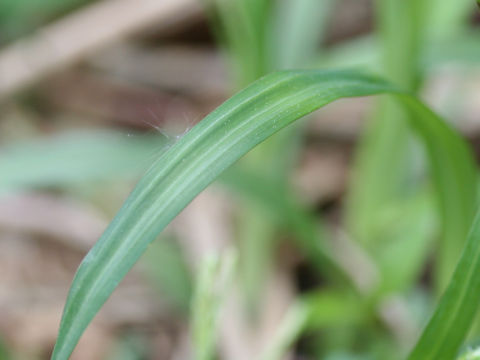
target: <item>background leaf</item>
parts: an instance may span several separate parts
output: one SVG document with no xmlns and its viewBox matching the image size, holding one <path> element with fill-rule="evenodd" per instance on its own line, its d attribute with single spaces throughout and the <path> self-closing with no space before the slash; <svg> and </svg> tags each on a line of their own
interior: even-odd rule
<svg viewBox="0 0 480 360">
<path fill-rule="evenodd" d="M 166 149 L 167 140 L 159 135 L 145 136 L 116 132 L 97 131 L 89 132 L 66 133 L 33 141 L 26 141 L 0 147 L 0 193 L 5 191 L 26 188 L 63 186 L 110 179 L 120 176 L 124 178 L 134 178 L 147 169 L 158 154 Z"/>
<path fill-rule="evenodd" d="M 477 216 L 469 233 L 465 248 L 448 287 L 426 328 L 423 332 L 419 341 L 410 355 L 408 360 L 454 359 L 475 317 L 480 299 L 480 278 L 478 274 L 480 270 L 480 212 Z"/>
</svg>

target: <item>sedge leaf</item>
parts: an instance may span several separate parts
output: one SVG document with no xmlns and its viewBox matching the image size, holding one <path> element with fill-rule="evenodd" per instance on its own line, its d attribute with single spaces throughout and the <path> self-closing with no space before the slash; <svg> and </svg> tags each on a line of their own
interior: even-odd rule
<svg viewBox="0 0 480 360">
<path fill-rule="evenodd" d="M 139 182 L 102 236 L 81 263 L 73 281 L 65 307 L 55 348 L 52 356 L 55 360 L 68 358 L 86 327 L 115 288 L 149 245 L 174 217 L 200 192 L 243 155 L 270 136 L 303 116 L 337 99 L 385 93 L 391 93 L 414 113 L 410 123 L 425 145 L 428 154 L 446 229 L 462 236 L 471 219 L 475 200 L 475 171 L 471 154 L 463 141 L 447 124 L 411 95 L 400 91 L 379 78 L 352 72 L 332 71 L 287 71 L 270 74 L 259 80 L 228 100 L 204 119 L 157 160 Z"/>
</svg>

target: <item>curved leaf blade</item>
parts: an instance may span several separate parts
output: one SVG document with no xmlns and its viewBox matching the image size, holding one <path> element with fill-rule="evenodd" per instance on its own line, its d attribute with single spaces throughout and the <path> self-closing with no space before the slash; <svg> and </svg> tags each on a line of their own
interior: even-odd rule
<svg viewBox="0 0 480 360">
<path fill-rule="evenodd" d="M 455 231 L 462 230 L 468 220 L 475 200 L 475 187 L 463 180 L 475 177 L 472 158 L 463 141 L 438 117 L 410 95 L 400 92 L 387 83 L 375 77 L 349 72 L 327 71 L 290 71 L 271 74 L 254 83 L 227 101 L 209 115 L 158 159 L 140 181 L 100 239 L 83 260 L 74 278 L 64 311 L 57 340 L 52 359 L 67 359 L 86 327 L 121 280 L 160 232 L 194 197 L 214 180 L 224 170 L 255 146 L 276 132 L 303 116 L 337 99 L 385 93 L 392 93 L 415 113 L 416 119 L 411 124 L 425 144 L 432 164 L 433 177 L 437 184 L 444 222 Z"/>
<path fill-rule="evenodd" d="M 408 359 L 413 360 L 455 359 L 458 351 L 475 317 L 480 299 L 480 257 L 480 213 L 479 211 L 468 236 L 466 245 L 447 289 L 433 315 Z"/>
</svg>

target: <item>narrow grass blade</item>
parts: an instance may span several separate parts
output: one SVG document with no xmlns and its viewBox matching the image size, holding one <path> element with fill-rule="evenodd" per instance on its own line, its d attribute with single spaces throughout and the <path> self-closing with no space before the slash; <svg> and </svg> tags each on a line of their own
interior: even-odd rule
<svg viewBox="0 0 480 360">
<path fill-rule="evenodd" d="M 278 360 L 283 359 L 288 350 L 300 336 L 305 329 L 307 323 L 310 316 L 311 309 L 307 305 L 300 301 L 298 301 L 289 308 L 285 317 L 282 321 L 272 340 L 269 342 L 267 347 L 258 359 L 263 360 Z"/>
<path fill-rule="evenodd" d="M 359 303 L 359 299 L 348 294 L 337 292 L 322 292 L 309 294 L 294 303 L 289 309 L 273 338 L 259 358 L 261 360 L 278 360 L 283 359 L 288 350 L 299 338 L 303 332 L 310 330 L 315 330 L 333 326 L 356 325 L 360 323 L 364 318 L 367 312 Z"/>
<path fill-rule="evenodd" d="M 465 248 L 448 287 L 439 304 L 433 316 L 426 327 L 414 349 L 410 355 L 408 360 L 434 360 L 439 359 L 446 360 L 455 359 L 458 351 L 474 319 L 480 300 L 480 214 L 479 211 L 468 236 Z"/>
<path fill-rule="evenodd" d="M 272 34 L 268 32 L 271 21 L 272 0 L 213 0 L 218 16 L 219 37 L 223 40 L 232 64 L 236 74 L 235 87 L 241 87 L 259 78 L 272 70 L 272 58 L 269 46 L 272 42 Z M 269 265 L 275 238 L 274 239 L 275 228 L 262 211 L 253 205 L 243 203 L 242 207 L 238 210 L 236 239 L 240 246 L 239 258 L 241 258 L 239 271 L 248 309 L 254 314 L 258 307 L 258 301 Z M 244 160 L 252 166 L 265 170 L 264 163 L 273 164 L 275 157 L 275 146 L 278 142 L 272 139 L 250 153 Z"/>
<path fill-rule="evenodd" d="M 235 85 L 245 86 L 258 78 L 270 70 L 270 62 L 268 51 L 266 26 L 270 21 L 270 12 L 271 0 L 210 0 L 206 2 L 214 5 L 213 12 L 210 12 L 214 26 L 217 31 L 217 35 L 228 51 L 231 59 L 235 76 Z"/>
<path fill-rule="evenodd" d="M 378 217 L 391 203 L 403 198 L 408 189 L 405 189 L 411 174 L 412 167 L 411 160 L 413 156 L 409 143 L 411 134 L 405 120 L 407 116 L 405 109 L 389 99 L 383 99 L 367 125 L 367 129 L 361 139 L 356 158 L 346 209 L 348 230 L 354 238 L 370 250 L 383 240 L 374 230 L 378 221 Z M 413 91 L 417 88 L 418 74 L 418 62 L 421 22 L 423 13 L 419 11 L 426 0 L 375 0 L 376 21 L 380 36 L 381 56 L 383 72 L 391 81 L 405 89 Z M 398 31 L 401 27 L 405 31 Z"/>
<path fill-rule="evenodd" d="M 435 230 L 439 229 L 436 223 L 433 198 L 431 192 L 423 191 L 395 204 L 392 208 L 384 211 L 384 219 L 381 219 L 381 227 L 380 232 L 384 240 L 375 247 L 373 255 L 378 266 L 382 279 L 380 293 L 389 294 L 407 291 L 415 282 L 423 268 L 427 257 L 431 250 L 433 243 Z"/>
<path fill-rule="evenodd" d="M 278 229 L 270 213 L 256 203 L 245 197 L 238 206 L 239 211 L 235 218 L 237 223 L 236 240 L 238 244 L 239 256 L 239 275 L 242 287 L 242 294 L 244 299 L 246 310 L 251 318 L 257 318 L 259 315 L 259 307 L 265 287 L 265 283 L 268 278 L 268 274 L 273 262 L 277 237 L 276 236 Z"/>
<path fill-rule="evenodd" d="M 381 214 L 395 203 L 416 190 L 412 179 L 415 172 L 412 165 L 419 154 L 412 151 L 410 133 L 406 125 L 405 118 L 409 116 L 404 109 L 391 101 L 382 102 L 361 143 L 358 158 L 354 168 L 354 172 L 347 210 L 348 225 L 353 237 L 366 244 L 371 252 L 383 240 L 382 235 L 375 231 Z M 378 25 L 382 39 L 383 61 L 386 76 L 403 88 L 415 91 L 421 83 L 422 75 L 419 70 L 420 60 L 424 51 L 422 44 L 428 34 L 427 21 L 433 10 L 429 10 L 429 0 L 377 0 Z M 453 232 L 449 229 L 444 229 L 440 243 L 439 255 L 435 264 L 435 279 L 437 292 L 441 293 L 446 286 L 462 250 L 471 219 L 471 214 L 460 228 Z M 412 218 L 413 224 L 409 227 L 418 227 L 417 218 Z M 473 207 L 469 210 L 473 214 Z M 383 121 L 387 118 L 391 121 Z"/>
<path fill-rule="evenodd" d="M 283 0 L 277 1 L 274 11 L 272 31 L 274 33 L 271 37 L 275 45 L 272 58 L 276 65 L 274 67 L 277 69 L 285 69 L 298 68 L 307 65 L 311 62 L 325 35 L 333 6 L 334 1 L 330 0 Z"/>
<path fill-rule="evenodd" d="M 217 336 L 219 317 L 222 305 L 229 290 L 229 285 L 232 282 L 236 260 L 235 252 L 229 251 L 222 256 L 215 254 L 211 254 L 204 259 L 200 266 L 200 271 L 196 283 L 196 288 L 192 305 L 193 320 L 192 329 L 192 334 L 195 352 L 195 360 L 213 360 L 215 357 L 215 349 Z"/>
<path fill-rule="evenodd" d="M 57 360 L 68 358 L 86 327 L 122 279 L 149 245 L 173 218 L 200 192 L 243 155 L 270 136 L 303 116 L 335 100 L 345 97 L 365 96 L 383 93 L 391 93 L 414 113 L 410 123 L 425 145 L 430 161 L 446 231 L 461 236 L 469 225 L 475 203 L 476 175 L 471 155 L 463 140 L 450 129 L 448 125 L 411 95 L 401 92 L 382 80 L 371 76 L 349 72 L 335 71 L 294 71 L 274 73 L 259 80 L 227 101 L 204 119 L 157 160 L 139 182 L 107 229 L 82 262 L 73 281 L 61 322 L 59 334 L 52 358 Z"/>
</svg>

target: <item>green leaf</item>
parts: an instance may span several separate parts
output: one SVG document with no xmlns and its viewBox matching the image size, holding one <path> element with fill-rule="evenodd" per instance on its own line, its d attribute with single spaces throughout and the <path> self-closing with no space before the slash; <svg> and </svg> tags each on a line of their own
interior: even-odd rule
<svg viewBox="0 0 480 360">
<path fill-rule="evenodd" d="M 66 133 L 50 137 L 8 145 L 0 148 L 0 193 L 17 189 L 39 187 L 63 186 L 82 183 L 88 181 L 97 181 L 121 177 L 126 178 L 133 178 L 144 172 L 153 161 L 153 155 L 160 153 L 166 146 L 166 139 L 158 135 L 150 136 L 130 136 L 121 133 L 102 131 L 86 132 Z"/>
<path fill-rule="evenodd" d="M 295 199 L 291 190 L 280 184 L 277 178 L 274 179 L 266 176 L 261 176 L 238 165 L 228 170 L 220 177 L 220 181 L 235 193 L 256 203 L 273 218 L 276 224 L 280 224 L 294 235 L 294 240 L 300 249 L 313 265 L 331 280 L 338 282 L 350 284 L 350 280 L 347 275 L 337 262 L 330 249 L 325 242 L 326 231 L 317 217 L 299 204 Z"/>
<path fill-rule="evenodd" d="M 229 291 L 233 276 L 236 262 L 236 255 L 233 250 L 229 250 L 222 256 L 215 254 L 208 254 L 200 265 L 199 274 L 196 283 L 196 287 L 192 305 L 193 320 L 192 329 L 192 339 L 194 343 L 195 357 L 196 360 L 210 360 L 214 359 L 218 327 L 219 314 L 225 298 Z"/>
<path fill-rule="evenodd" d="M 389 99 L 381 101 L 369 123 L 361 139 L 356 158 L 346 209 L 348 230 L 354 238 L 362 244 L 373 247 L 381 240 L 373 230 L 378 222 L 378 216 L 397 199 L 402 199 L 406 191 L 405 186 L 411 175 L 411 161 L 410 132 L 405 120 L 407 116 L 404 109 Z M 412 91 L 417 89 L 418 61 L 423 13 L 421 9 L 426 0 L 375 0 L 376 19 L 381 47 L 382 72 L 394 83 Z"/>
<path fill-rule="evenodd" d="M 148 357 L 148 346 L 147 341 L 137 335 L 128 333 L 121 336 L 119 340 L 117 340 L 112 349 L 106 358 L 106 360 L 139 360 L 144 359 Z"/>
<path fill-rule="evenodd" d="M 290 306 L 285 317 L 265 350 L 260 357 L 261 360 L 278 360 L 283 358 L 288 350 L 299 338 L 303 332 L 337 326 L 356 325 L 362 321 L 367 313 L 364 304 L 361 304 L 358 298 L 347 293 L 331 291 L 333 292 L 317 292 L 305 295 Z"/>
<path fill-rule="evenodd" d="M 306 65 L 311 61 L 325 36 L 329 19 L 333 9 L 334 1 L 330 0 L 281 0 L 276 2 L 272 24 L 271 34 L 271 38 L 274 45 L 272 60 L 277 64 L 273 67 L 278 70 L 285 69 L 298 68 Z"/>
<path fill-rule="evenodd" d="M 204 119 L 157 160 L 139 182 L 107 229 L 82 262 L 73 281 L 61 322 L 59 334 L 52 358 L 57 360 L 68 358 L 86 327 L 119 283 L 145 250 L 148 245 L 183 208 L 200 192 L 243 155 L 270 136 L 303 116 L 335 100 L 345 97 L 364 96 L 383 93 L 392 93 L 415 114 L 410 123 L 425 145 L 431 162 L 433 178 L 436 185 L 446 229 L 461 238 L 470 224 L 475 200 L 475 170 L 470 152 L 464 142 L 437 116 L 411 95 L 401 92 L 382 80 L 371 76 L 349 72 L 294 71 L 275 73 L 262 78 L 224 103 Z"/>
<path fill-rule="evenodd" d="M 409 357 L 409 360 L 430 360 L 438 359 L 447 360 L 454 359 L 474 319 L 480 299 L 480 256 L 480 213 L 479 211 L 468 236 L 466 245 L 447 289 L 427 326 Z"/>
<path fill-rule="evenodd" d="M 171 237 L 159 239 L 151 244 L 147 250 L 144 258 L 145 274 L 150 280 L 150 284 L 154 285 L 159 291 L 162 297 L 166 298 L 170 306 L 187 314 L 190 307 L 190 303 L 192 295 L 192 281 L 190 271 L 187 265 L 187 260 L 182 252 L 179 244 Z"/>
<path fill-rule="evenodd" d="M 423 269 L 426 258 L 431 249 L 434 229 L 438 228 L 434 218 L 433 203 L 431 193 L 425 191 L 398 202 L 389 210 L 384 211 L 384 218 L 380 222 L 381 229 L 379 231 L 383 240 L 372 251 L 382 277 L 381 293 L 396 293 L 407 290 L 413 283 Z"/>
<path fill-rule="evenodd" d="M 415 159 L 419 158 L 418 152 L 412 152 L 410 133 L 404 118 L 409 116 L 400 106 L 388 100 L 382 103 L 369 125 L 361 143 L 354 169 L 348 201 L 347 214 L 348 227 L 353 237 L 372 249 L 385 239 L 374 231 L 383 213 L 394 204 L 416 190 L 417 182 L 413 181 Z M 408 90 L 414 91 L 419 88 L 422 80 L 419 64 L 425 50 L 422 45 L 429 32 L 427 20 L 434 11 L 429 9 L 430 0 L 377 0 L 376 5 L 385 75 L 397 84 Z M 461 253 L 471 217 L 468 217 L 467 222 L 462 225 L 463 233 L 443 229 L 438 259 L 435 265 L 436 270 L 435 281 L 439 293 L 445 288 Z M 412 224 L 408 227 L 420 227 L 416 218 L 412 218 Z M 389 118 L 388 122 L 383 120 Z"/>
<path fill-rule="evenodd" d="M 427 47 L 426 55 L 422 59 L 422 67 L 427 71 L 434 71 L 438 67 L 445 67 L 445 65 L 454 65 L 461 70 L 464 68 L 477 67 L 480 60 L 480 50 L 478 46 L 478 40 L 480 33 L 477 29 L 473 29 L 461 33 L 445 41 L 437 40 Z"/>
<path fill-rule="evenodd" d="M 211 0 L 216 12 L 217 17 L 212 15 L 213 24 L 219 38 L 226 48 L 231 59 L 235 76 L 235 84 L 242 86 L 248 84 L 263 75 L 270 70 L 270 61 L 268 52 L 267 39 L 267 25 L 270 21 L 270 14 L 271 0 Z"/>
<path fill-rule="evenodd" d="M 430 15 L 428 20 L 429 22 L 430 31 L 436 36 L 449 37 L 460 31 L 465 29 L 468 25 L 469 21 L 469 17 L 474 9 L 475 6 L 473 1 L 469 0 L 458 0 L 454 2 L 446 1 L 428 0 L 428 6 Z"/>
</svg>

